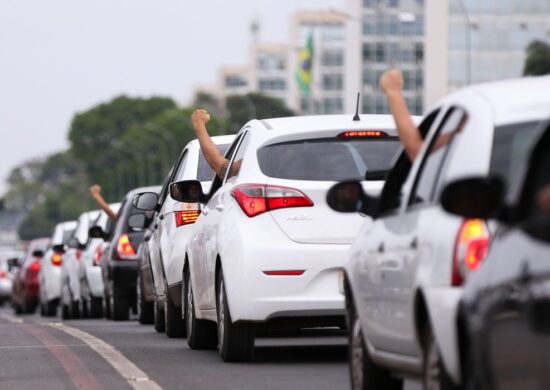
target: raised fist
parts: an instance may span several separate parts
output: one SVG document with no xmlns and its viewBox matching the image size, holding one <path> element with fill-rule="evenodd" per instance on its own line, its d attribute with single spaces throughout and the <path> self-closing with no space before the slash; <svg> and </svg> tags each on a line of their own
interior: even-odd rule
<svg viewBox="0 0 550 390">
<path fill-rule="evenodd" d="M 380 87 L 383 92 L 387 95 L 394 93 L 401 93 L 403 86 L 403 79 L 402 74 L 400 70 L 395 68 L 387 71 L 382 74 L 379 81 Z"/>
<path fill-rule="evenodd" d="M 196 128 L 201 126 L 205 126 L 210 120 L 210 115 L 207 110 L 201 109 L 196 109 L 192 114 L 192 115 L 191 119 L 194 127 Z"/>
<path fill-rule="evenodd" d="M 95 184 L 89 188 L 90 193 L 93 195 L 99 195 L 101 192 L 101 187 L 99 185 Z"/>
</svg>

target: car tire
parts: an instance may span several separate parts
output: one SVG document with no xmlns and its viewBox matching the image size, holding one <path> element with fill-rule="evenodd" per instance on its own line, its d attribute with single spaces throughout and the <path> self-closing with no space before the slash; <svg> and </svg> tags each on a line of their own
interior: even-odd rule
<svg viewBox="0 0 550 390">
<path fill-rule="evenodd" d="M 189 272 L 185 272 L 185 284 L 181 287 L 185 289 L 185 300 L 184 305 L 186 325 L 187 335 L 187 341 L 190 348 L 195 350 L 210 349 L 216 348 L 218 341 L 217 339 L 216 324 L 210 321 L 197 319 L 195 314 L 193 292 Z"/>
<path fill-rule="evenodd" d="M 70 304 L 71 318 L 73 319 L 77 319 L 81 318 L 80 302 L 78 301 L 72 301 L 71 306 Z"/>
<path fill-rule="evenodd" d="M 186 336 L 186 326 L 185 322 L 182 317 L 181 310 L 176 307 L 166 289 L 165 299 L 164 303 L 165 331 L 166 335 L 170 338 L 182 338 Z"/>
<path fill-rule="evenodd" d="M 57 300 L 49 300 L 45 305 L 45 316 L 50 317 L 55 317 L 57 313 L 57 308 L 58 304 Z"/>
<path fill-rule="evenodd" d="M 80 307 L 81 309 L 81 318 L 85 318 L 84 319 L 90 318 L 90 305 L 88 300 L 87 299 L 83 299 L 82 298 Z"/>
<path fill-rule="evenodd" d="M 146 301 L 141 290 L 138 293 L 138 307 L 139 311 L 138 315 L 139 315 L 138 319 L 140 324 L 154 324 L 154 302 L 150 302 Z"/>
<path fill-rule="evenodd" d="M 65 320 L 71 319 L 70 310 L 70 309 L 69 305 L 63 303 L 61 313 L 61 317 L 64 321 Z"/>
<path fill-rule="evenodd" d="M 349 348 L 348 346 L 350 376 L 351 386 L 353 390 L 376 390 L 380 389 L 389 390 L 403 390 L 403 380 L 392 376 L 390 371 L 376 365 L 371 359 L 363 335 L 360 319 L 353 304 L 349 308 L 348 318 L 350 319 L 350 325 L 348 333 L 349 339 Z"/>
<path fill-rule="evenodd" d="M 426 326 L 423 333 L 423 360 L 424 364 L 423 371 L 423 379 L 424 389 L 429 390 L 458 390 L 458 388 L 449 376 L 444 366 L 440 352 L 432 330 L 430 326 Z"/>
<path fill-rule="evenodd" d="M 111 301 L 112 319 L 115 321 L 125 321 L 129 320 L 129 311 L 130 309 L 126 295 L 121 292 L 117 291 L 115 287 Z"/>
<path fill-rule="evenodd" d="M 106 294 L 105 293 L 104 300 L 104 318 L 108 319 L 112 319 L 111 300 L 110 295 Z"/>
<path fill-rule="evenodd" d="M 103 299 L 100 297 L 92 297 L 90 301 L 90 318 L 97 319 L 97 318 L 101 318 L 103 313 Z"/>
<path fill-rule="evenodd" d="M 156 299 L 153 304 L 154 318 L 154 328 L 156 332 L 160 333 L 164 333 L 165 331 L 165 323 L 164 304 L 160 300 Z"/>
<path fill-rule="evenodd" d="M 232 322 L 231 316 L 228 304 L 224 280 L 221 270 L 218 277 L 217 290 L 217 315 L 218 321 L 217 325 L 218 343 L 218 351 L 223 361 L 228 362 L 246 362 L 252 360 L 254 349 L 255 335 L 255 331 L 254 327 L 248 324 L 236 324 Z"/>
</svg>

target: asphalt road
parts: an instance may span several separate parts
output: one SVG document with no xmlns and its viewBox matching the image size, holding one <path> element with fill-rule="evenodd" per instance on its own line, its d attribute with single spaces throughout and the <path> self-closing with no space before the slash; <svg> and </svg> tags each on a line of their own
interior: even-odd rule
<svg viewBox="0 0 550 390">
<path fill-rule="evenodd" d="M 156 333 L 152 326 L 139 325 L 138 321 L 116 322 L 101 320 L 77 320 L 61 322 L 57 319 L 46 319 L 36 315 L 14 316 L 11 309 L 4 307 L 0 309 L 0 390 L 18 389 L 129 389 L 133 387 L 141 389 L 316 389 L 349 389 L 345 334 L 341 331 L 313 330 L 290 334 L 280 334 L 257 338 L 254 361 L 250 363 L 223 363 L 215 351 L 193 351 L 189 349 L 184 339 L 169 339 L 163 334 Z M 421 386 L 408 380 L 405 390 L 420 390 Z"/>
</svg>

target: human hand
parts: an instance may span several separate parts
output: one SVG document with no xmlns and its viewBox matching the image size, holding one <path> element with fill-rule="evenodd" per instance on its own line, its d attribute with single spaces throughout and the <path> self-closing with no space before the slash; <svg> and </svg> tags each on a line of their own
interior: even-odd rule
<svg viewBox="0 0 550 390">
<path fill-rule="evenodd" d="M 384 72 L 381 76 L 379 82 L 382 92 L 388 95 L 400 93 L 403 87 L 403 79 L 401 71 L 398 69 L 394 68 Z"/>
<path fill-rule="evenodd" d="M 101 187 L 99 185 L 95 184 L 89 188 L 89 190 L 92 195 L 93 196 L 100 195 L 101 193 Z"/>
<path fill-rule="evenodd" d="M 192 114 L 191 118 L 193 126 L 196 128 L 202 127 L 206 125 L 210 120 L 210 115 L 207 110 L 201 109 L 196 109 Z"/>
</svg>

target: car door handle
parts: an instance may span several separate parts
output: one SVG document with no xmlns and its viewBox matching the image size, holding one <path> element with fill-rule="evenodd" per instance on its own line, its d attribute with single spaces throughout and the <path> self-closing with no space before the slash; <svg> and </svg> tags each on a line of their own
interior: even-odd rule
<svg viewBox="0 0 550 390">
<path fill-rule="evenodd" d="M 410 244 L 410 248 L 413 249 L 417 249 L 418 245 L 418 240 L 416 236 L 415 239 L 414 237 Z"/>
<path fill-rule="evenodd" d="M 157 229 L 159 225 L 156 223 L 155 222 L 154 228 L 153 226 L 154 230 L 156 230 Z"/>
<path fill-rule="evenodd" d="M 164 219 L 164 215 L 159 215 L 159 220 L 163 220 Z"/>
<path fill-rule="evenodd" d="M 221 211 L 220 212 L 224 210 L 224 208 L 225 208 L 223 204 L 217 204 L 219 205 L 215 205 L 217 206 L 215 207 L 217 211 Z"/>
<path fill-rule="evenodd" d="M 384 243 L 382 242 L 381 242 L 378 247 L 378 252 L 380 253 L 384 253 L 385 249 Z"/>
</svg>

